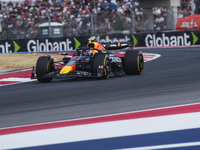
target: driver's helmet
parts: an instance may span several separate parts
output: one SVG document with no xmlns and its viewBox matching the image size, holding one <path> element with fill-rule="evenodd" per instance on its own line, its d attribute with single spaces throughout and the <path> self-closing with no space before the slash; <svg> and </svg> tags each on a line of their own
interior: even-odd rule
<svg viewBox="0 0 200 150">
<path fill-rule="evenodd" d="M 92 50 L 86 50 L 85 53 L 86 56 L 92 56 L 93 54 Z"/>
</svg>

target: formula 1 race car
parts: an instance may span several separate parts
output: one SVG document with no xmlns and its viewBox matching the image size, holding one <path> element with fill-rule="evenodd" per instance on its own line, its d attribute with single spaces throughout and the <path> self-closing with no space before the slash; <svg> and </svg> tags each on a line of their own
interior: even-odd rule
<svg viewBox="0 0 200 150">
<path fill-rule="evenodd" d="M 102 78 L 106 79 L 112 76 L 127 75 L 138 75 L 142 74 L 144 67 L 144 60 L 143 56 L 141 52 L 132 48 L 129 44 L 123 44 L 119 43 L 115 44 L 114 43 L 105 45 L 99 43 L 94 40 L 89 39 L 90 41 L 86 47 L 81 47 L 75 50 L 74 55 L 68 58 L 68 53 L 62 53 L 62 55 L 65 55 L 62 61 L 55 62 L 51 55 L 39 57 L 36 64 L 36 77 L 35 74 L 35 66 L 31 74 L 31 79 L 36 79 L 40 82 L 50 82 L 54 78 L 66 78 L 87 77 Z M 113 53 L 108 50 L 119 50 L 119 49 L 123 50 L 128 49 L 125 53 L 124 57 L 118 57 Z"/>
</svg>

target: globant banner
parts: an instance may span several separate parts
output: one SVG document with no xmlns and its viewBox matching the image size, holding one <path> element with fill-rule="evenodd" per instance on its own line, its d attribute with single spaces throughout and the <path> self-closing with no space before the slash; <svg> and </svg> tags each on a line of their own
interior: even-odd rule
<svg viewBox="0 0 200 150">
<path fill-rule="evenodd" d="M 133 37 L 134 35 L 133 39 L 135 38 L 134 42 L 135 42 L 136 47 L 156 47 L 173 46 L 180 46 L 195 45 L 199 45 L 200 43 L 198 37 L 200 37 L 200 31 L 175 31 L 173 32 L 164 32 L 152 33 L 148 33 L 132 35 Z"/>
<path fill-rule="evenodd" d="M 85 36 L 68 37 L 58 38 L 42 38 L 28 39 L 4 40 L 0 41 L 0 53 L 33 53 L 42 52 L 61 51 L 72 50 L 77 49 L 77 48 L 82 46 L 86 46 L 88 42 L 88 39 L 95 38 L 98 42 L 103 43 L 114 43 L 119 42 L 132 44 L 134 48 L 135 47 L 153 47 L 176 46 L 199 45 L 200 41 L 197 37 L 200 37 L 200 31 L 178 31 L 176 32 L 169 32 L 147 33 L 140 33 L 131 35 L 129 34 L 113 34 L 107 35 Z"/>
<path fill-rule="evenodd" d="M 72 50 L 77 49 L 77 48 L 82 46 L 86 46 L 88 42 L 88 39 L 95 38 L 101 43 L 106 43 L 125 42 L 131 42 L 130 35 L 122 34 L 111 34 L 111 35 L 91 36 L 81 36 L 73 37 L 53 38 L 40 38 L 30 39 L 10 40 L 4 40 L 0 41 L 0 53 L 27 53 L 42 52 L 61 51 Z"/>
</svg>

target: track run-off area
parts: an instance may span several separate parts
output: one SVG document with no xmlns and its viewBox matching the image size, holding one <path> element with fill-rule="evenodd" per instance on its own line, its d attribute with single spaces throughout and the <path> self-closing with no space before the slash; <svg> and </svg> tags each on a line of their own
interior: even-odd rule
<svg viewBox="0 0 200 150">
<path fill-rule="evenodd" d="M 17 77 L 11 75 L 8 78 L 7 73 L 0 75 L 0 143 L 0 149 L 34 149 L 32 150 L 59 149 L 75 150 L 77 149 L 100 150 L 104 149 L 109 150 L 113 149 L 134 150 L 164 149 L 175 150 L 191 150 L 200 149 L 200 66 L 200 52 L 199 47 L 179 47 L 175 48 L 157 48 L 139 49 L 143 52 L 145 59 L 145 67 L 142 75 L 117 77 L 111 78 L 107 80 L 83 79 L 61 79 L 63 80 L 56 79 L 49 83 L 41 84 L 35 80 L 30 83 L 28 79 L 24 82 L 19 79 L 28 77 L 22 77 L 23 73 Z M 158 57 L 151 61 L 147 60 L 150 54 Z M 16 77 L 18 83 L 14 82 Z"/>
</svg>

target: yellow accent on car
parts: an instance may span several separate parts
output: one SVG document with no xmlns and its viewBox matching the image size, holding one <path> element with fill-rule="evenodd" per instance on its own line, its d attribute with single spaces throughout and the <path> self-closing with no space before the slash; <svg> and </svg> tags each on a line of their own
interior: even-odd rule
<svg viewBox="0 0 200 150">
<path fill-rule="evenodd" d="M 108 67 L 107 65 L 105 69 L 104 67 L 104 72 L 107 79 L 108 78 L 107 74 L 108 75 L 107 71 Z M 107 55 L 104 59 L 104 66 L 106 65 Z"/>
<path fill-rule="evenodd" d="M 140 71 L 140 57 L 138 55 L 137 63 L 138 67 L 138 71 Z"/>
<path fill-rule="evenodd" d="M 100 43 L 96 42 L 89 42 L 87 45 L 87 47 L 94 48 L 101 50 L 105 50 L 105 49 Z"/>
<path fill-rule="evenodd" d="M 74 70 L 75 70 L 75 66 L 73 65 L 71 66 L 64 66 L 60 72 L 60 74 L 66 74 Z"/>
<path fill-rule="evenodd" d="M 107 70 L 106 69 L 108 68 L 104 68 L 105 75 L 107 75 Z M 106 58 L 108 57 L 105 57 L 104 60 L 104 67 L 106 64 Z M 106 65 L 106 67 L 107 67 L 107 66 Z"/>
<path fill-rule="evenodd" d="M 48 72 L 50 68 L 49 67 L 50 59 L 47 64 L 47 72 Z"/>
<path fill-rule="evenodd" d="M 92 50 L 93 55 L 96 55 L 94 54 L 99 52 L 97 50 Z"/>
<path fill-rule="evenodd" d="M 93 38 L 88 39 L 89 42 L 94 42 L 98 40 L 94 38 Z"/>
</svg>

